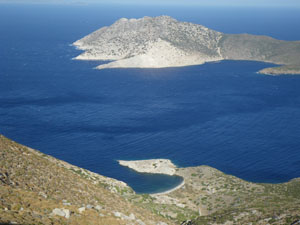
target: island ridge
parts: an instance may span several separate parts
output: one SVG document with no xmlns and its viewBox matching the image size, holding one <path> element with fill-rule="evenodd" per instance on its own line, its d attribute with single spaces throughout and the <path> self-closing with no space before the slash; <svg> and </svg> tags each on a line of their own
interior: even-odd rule
<svg viewBox="0 0 300 225">
<path fill-rule="evenodd" d="M 266 36 L 262 36 L 247 34 L 226 34 L 221 32 L 215 31 L 201 25 L 185 22 L 181 22 L 169 16 L 161 16 L 157 17 L 146 17 L 138 19 L 129 19 L 123 18 L 117 21 L 109 27 L 104 27 L 96 31 L 73 43 L 77 48 L 84 51 L 74 59 L 81 60 L 109 60 L 110 62 L 99 65 L 96 69 L 113 68 L 152 68 L 175 67 L 204 64 L 202 63 L 223 60 L 249 60 L 266 62 L 280 65 L 261 70 L 259 73 L 276 75 L 277 74 L 300 74 L 300 41 L 287 41 L 279 40 Z"/>
</svg>

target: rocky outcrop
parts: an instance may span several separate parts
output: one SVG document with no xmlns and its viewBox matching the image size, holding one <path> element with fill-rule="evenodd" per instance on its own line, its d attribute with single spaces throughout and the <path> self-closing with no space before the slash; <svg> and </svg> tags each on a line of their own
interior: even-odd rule
<svg viewBox="0 0 300 225">
<path fill-rule="evenodd" d="M 118 161 L 120 165 L 128 167 L 138 172 L 145 173 L 163 174 L 170 175 L 174 175 L 176 172 L 176 167 L 170 160 L 166 159 L 152 159 L 148 160 L 139 160 L 133 161 L 135 160 L 129 161 L 120 160 Z"/>
<path fill-rule="evenodd" d="M 259 73 L 269 75 L 280 75 L 284 74 L 295 75 L 300 74 L 299 72 L 300 70 L 300 65 L 286 65 L 288 66 L 283 66 L 267 68 L 260 70 Z"/>
<path fill-rule="evenodd" d="M 273 63 L 281 65 L 287 65 L 293 69 L 283 67 L 279 70 L 270 68 L 271 71 L 261 71 L 261 73 L 284 74 L 292 73 L 295 74 L 300 74 L 300 41 L 287 41 L 277 40 L 270 37 L 245 34 L 226 34 L 209 29 L 201 25 L 178 21 L 168 16 L 160 16 L 158 17 L 146 17 L 139 19 L 130 19 L 122 18 L 110 26 L 102 28 L 73 43 L 73 45 L 85 52 L 74 58 L 80 60 L 112 60 L 112 62 L 105 63 L 98 66 L 97 69 L 112 68 L 150 68 L 173 67 L 202 64 L 206 62 L 228 59 L 233 60 L 253 60 Z"/>
<path fill-rule="evenodd" d="M 70 210 L 66 209 L 55 208 L 52 212 L 52 215 L 57 216 L 65 217 L 67 219 L 71 218 L 70 217 Z"/>
</svg>

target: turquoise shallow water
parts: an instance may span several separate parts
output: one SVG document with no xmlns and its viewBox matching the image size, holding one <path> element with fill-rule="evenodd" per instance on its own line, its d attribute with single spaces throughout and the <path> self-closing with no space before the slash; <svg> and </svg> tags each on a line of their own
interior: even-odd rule
<svg viewBox="0 0 300 225">
<path fill-rule="evenodd" d="M 68 44 L 104 25 L 108 25 L 120 17 L 140 17 L 146 11 L 127 8 L 97 7 L 0 5 L 0 28 L 1 32 L 0 41 L 0 129 L 3 134 L 17 141 L 86 169 L 127 182 L 138 192 L 147 193 L 167 190 L 181 183 L 181 178 L 162 175 L 140 174 L 118 165 L 117 160 L 128 160 L 158 158 L 168 158 L 179 166 L 209 165 L 244 179 L 259 182 L 282 182 L 300 176 L 300 158 L 299 154 L 300 138 L 300 76 L 283 76 L 275 77 L 256 74 L 258 70 L 271 65 L 257 62 L 241 61 L 226 61 L 182 68 L 150 69 L 126 69 L 96 70 L 92 69 L 101 62 L 87 62 L 70 60 L 80 53 Z M 291 24 L 296 25 L 299 17 L 295 10 L 278 11 L 274 10 L 264 11 L 256 9 L 256 17 L 265 20 L 264 24 L 249 19 L 254 9 L 241 10 L 233 9 L 203 9 L 202 14 L 193 9 L 185 9 L 190 13 L 174 8 L 152 8 L 147 11 L 148 15 L 168 14 L 180 19 L 196 22 L 224 32 L 251 32 L 257 34 L 264 33 L 282 39 L 296 40 L 300 38 L 299 26 L 292 29 Z M 210 15 L 219 10 L 215 19 Z M 233 20 L 239 16 L 240 21 Z M 274 25 L 280 23 L 280 27 Z"/>
</svg>

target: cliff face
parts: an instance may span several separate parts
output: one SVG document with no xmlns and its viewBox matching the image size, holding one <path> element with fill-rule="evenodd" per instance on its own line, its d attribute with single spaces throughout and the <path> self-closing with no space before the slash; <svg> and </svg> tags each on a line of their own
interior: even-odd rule
<svg viewBox="0 0 300 225">
<path fill-rule="evenodd" d="M 300 42 L 290 42 L 277 40 L 269 37 L 244 34 L 235 35 L 218 32 L 207 28 L 201 25 L 184 22 L 180 22 L 168 16 L 146 17 L 139 19 L 121 19 L 117 21 L 112 25 L 108 27 L 104 27 L 81 39 L 72 44 L 85 51 L 74 59 L 83 60 L 115 60 L 109 63 L 100 65 L 97 69 L 122 67 L 125 68 L 131 67 L 148 68 L 171 67 L 201 64 L 206 62 L 226 59 L 237 60 L 254 60 L 286 65 L 293 65 L 293 68 L 299 68 L 294 65 L 300 65 Z M 289 72 L 300 73 L 300 70 L 296 69 Z"/>
</svg>

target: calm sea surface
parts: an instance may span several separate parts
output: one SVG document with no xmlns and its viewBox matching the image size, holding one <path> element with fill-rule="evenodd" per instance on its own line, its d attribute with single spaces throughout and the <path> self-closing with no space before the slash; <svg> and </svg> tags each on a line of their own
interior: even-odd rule
<svg viewBox="0 0 300 225">
<path fill-rule="evenodd" d="M 21 143 L 76 165 L 104 175 L 125 181 L 138 192 L 153 192 L 166 190 L 181 182 L 180 177 L 140 174 L 118 165 L 117 160 L 168 158 L 180 167 L 203 165 L 208 165 L 247 180 L 258 182 L 283 182 L 300 175 L 300 76 L 265 76 L 254 73 L 270 64 L 245 61 L 230 61 L 180 68 L 152 69 L 118 69 L 94 70 L 93 68 L 102 62 L 87 62 L 70 60 L 80 53 L 69 45 L 78 39 L 103 26 L 112 24 L 119 17 L 138 17 L 166 14 L 182 20 L 198 23 L 223 32 L 263 34 L 286 40 L 300 40 L 300 12 L 292 9 L 218 8 L 146 8 L 99 6 L 95 7 L 85 6 L 9 5 L 0 3 L 0 133 Z"/>
</svg>

